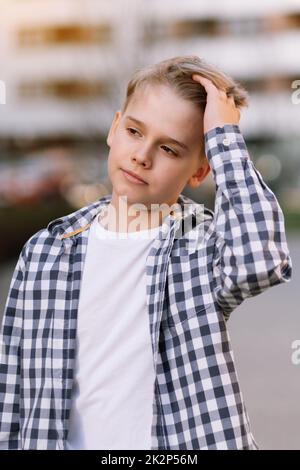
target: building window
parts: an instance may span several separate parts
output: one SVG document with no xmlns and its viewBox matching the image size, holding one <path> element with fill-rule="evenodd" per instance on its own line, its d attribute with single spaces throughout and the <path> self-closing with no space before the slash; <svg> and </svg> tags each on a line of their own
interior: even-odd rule
<svg viewBox="0 0 300 470">
<path fill-rule="evenodd" d="M 300 14 L 296 13 L 288 15 L 242 18 L 203 18 L 187 19 L 175 21 L 157 21 L 153 19 L 146 22 L 144 32 L 144 39 L 146 44 L 150 44 L 165 39 L 187 39 L 199 37 L 211 38 L 209 37 L 252 36 L 257 34 L 282 31 L 296 29 L 300 29 Z"/>
<path fill-rule="evenodd" d="M 19 96 L 22 98 L 53 98 L 63 100 L 74 100 L 83 99 L 100 98 L 106 96 L 110 93 L 110 89 L 107 83 L 100 81 L 69 80 L 68 80 L 48 80 L 50 81 L 38 82 L 25 82 L 20 84 L 19 89 Z"/>
<path fill-rule="evenodd" d="M 100 25 L 63 25 L 46 27 L 28 28 L 27 27 L 19 30 L 18 35 L 18 43 L 21 47 L 34 46 L 54 45 L 61 44 L 82 44 L 105 43 L 111 41 L 111 27 L 105 23 Z"/>
</svg>

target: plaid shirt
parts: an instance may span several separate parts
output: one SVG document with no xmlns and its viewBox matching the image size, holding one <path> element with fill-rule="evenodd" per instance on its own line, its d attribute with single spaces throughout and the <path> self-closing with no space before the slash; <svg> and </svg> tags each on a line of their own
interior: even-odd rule
<svg viewBox="0 0 300 470">
<path fill-rule="evenodd" d="M 216 186 L 215 211 L 203 208 L 199 223 L 199 204 L 181 194 L 177 202 L 190 208 L 184 216 L 169 216 L 164 219 L 159 235 L 152 244 L 146 262 L 146 296 L 154 364 L 156 375 L 153 393 L 152 449 L 258 449 L 257 445 L 252 435 L 236 373 L 226 323 L 231 313 L 244 299 L 259 294 L 268 288 L 291 279 L 292 265 L 286 241 L 283 213 L 275 196 L 251 161 L 242 135 L 237 124 L 213 128 L 205 134 L 205 148 Z M 88 241 L 89 227 L 101 208 L 112 200 L 109 195 L 68 215 L 52 221 L 28 240 L 21 251 L 12 279 L 6 304 L 1 332 L 0 385 L 0 449 L 65 449 L 76 355 L 76 324 L 81 280 Z M 192 228 L 181 230 L 186 219 L 192 222 Z M 195 234 L 202 232 L 197 242 L 188 246 Z"/>
</svg>

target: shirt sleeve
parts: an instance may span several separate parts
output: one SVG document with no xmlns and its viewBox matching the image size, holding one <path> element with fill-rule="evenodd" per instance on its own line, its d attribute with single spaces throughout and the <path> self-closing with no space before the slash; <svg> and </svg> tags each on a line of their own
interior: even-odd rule
<svg viewBox="0 0 300 470">
<path fill-rule="evenodd" d="M 238 125 L 227 124 L 222 127 L 216 127 L 205 133 L 205 150 L 216 186 L 216 194 L 214 212 L 214 231 L 216 239 L 213 263 L 215 285 L 214 294 L 227 320 L 232 310 L 238 306 L 244 299 L 261 293 L 271 286 L 290 281 L 292 273 L 292 263 L 286 239 L 284 220 L 284 216 L 276 197 L 267 185 L 251 160 L 243 137 Z"/>
<path fill-rule="evenodd" d="M 25 252 L 26 248 L 26 243 L 21 252 L 13 273 L 6 303 L 4 313 L 0 334 L 0 450 L 11 450 L 19 448 L 19 431 L 20 409 L 20 345 L 22 330 L 23 319 L 24 277 L 26 258 Z"/>
</svg>

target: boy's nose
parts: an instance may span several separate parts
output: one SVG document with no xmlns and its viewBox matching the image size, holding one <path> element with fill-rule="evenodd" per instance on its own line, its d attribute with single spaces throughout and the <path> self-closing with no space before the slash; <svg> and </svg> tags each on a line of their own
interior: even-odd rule
<svg viewBox="0 0 300 470">
<path fill-rule="evenodd" d="M 151 159 L 151 155 L 149 151 L 140 150 L 140 151 L 135 152 L 132 157 L 132 160 L 145 167 L 147 167 L 151 166 L 152 161 Z"/>
</svg>

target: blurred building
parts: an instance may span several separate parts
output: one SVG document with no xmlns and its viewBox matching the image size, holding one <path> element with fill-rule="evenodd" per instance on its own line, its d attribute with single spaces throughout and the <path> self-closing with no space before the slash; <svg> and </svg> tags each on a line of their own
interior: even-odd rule
<svg viewBox="0 0 300 470">
<path fill-rule="evenodd" d="M 300 78 L 299 46 L 300 40 L 300 2 L 296 0 L 257 0 L 247 4 L 232 0 L 201 0 L 151 0 L 14 0 L 2 0 L 0 26 L 0 79 L 6 83 L 6 105 L 0 107 L 0 139 L 8 142 L 32 140 L 55 141 L 65 137 L 71 141 L 97 139 L 104 140 L 114 113 L 124 97 L 126 83 L 134 68 L 180 54 L 195 54 L 214 64 L 245 85 L 250 93 L 250 107 L 243 111 L 241 121 L 242 130 L 257 156 L 257 163 L 267 180 L 275 182 L 281 178 L 288 178 L 293 191 L 300 186 L 299 146 L 300 106 L 292 102 L 293 83 Z"/>
<path fill-rule="evenodd" d="M 154 62 L 173 55 L 186 54 L 196 54 L 215 64 L 245 84 L 251 93 L 251 107 L 245 113 L 244 122 L 245 132 L 249 135 L 274 135 L 299 134 L 299 109 L 291 102 L 292 82 L 300 77 L 300 63 L 298 59 L 300 39 L 300 1 L 279 1 L 251 2 L 248 6 L 234 0 L 221 1 L 177 0 L 152 1 L 140 0 L 22 0 L 2 1 L 0 37 L 1 80 L 5 81 L 7 88 L 7 106 L 1 117 L 0 130 L 1 135 L 41 135 L 53 133 L 82 134 L 107 130 L 123 80 L 138 65 Z"/>
<path fill-rule="evenodd" d="M 126 48 L 130 43 L 126 35 L 127 28 L 134 31 L 127 19 L 123 22 L 126 12 L 121 1 L 81 0 L 25 0 L 21 2 L 16 0 L 2 1 L 0 28 L 0 48 L 1 78 L 6 84 L 7 101 L 4 112 L 0 117 L 0 136 L 16 138 L 36 138 L 48 136 L 85 136 L 98 135 L 108 128 L 116 102 L 116 92 L 124 75 L 125 67 L 130 67 L 133 56 Z M 127 58 L 123 57 L 126 50 Z"/>
</svg>

